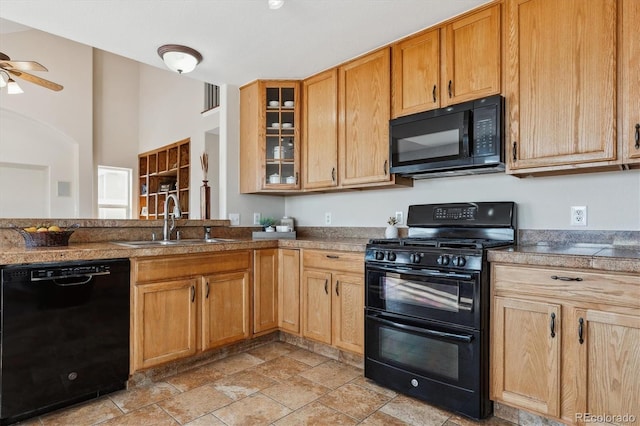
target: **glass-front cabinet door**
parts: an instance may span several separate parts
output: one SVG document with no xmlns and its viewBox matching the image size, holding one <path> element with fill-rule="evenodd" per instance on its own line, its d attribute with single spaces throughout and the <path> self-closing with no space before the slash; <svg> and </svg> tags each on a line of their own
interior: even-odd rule
<svg viewBox="0 0 640 426">
<path fill-rule="evenodd" d="M 299 160 L 300 156 L 299 148 L 300 144 L 299 97 L 299 82 L 267 81 L 264 85 L 264 96 L 263 100 L 265 108 L 264 121 L 265 128 L 264 139 L 260 142 L 264 144 L 264 156 L 263 175 L 261 179 L 263 183 L 263 189 L 270 190 L 294 190 L 300 188 Z"/>
</svg>

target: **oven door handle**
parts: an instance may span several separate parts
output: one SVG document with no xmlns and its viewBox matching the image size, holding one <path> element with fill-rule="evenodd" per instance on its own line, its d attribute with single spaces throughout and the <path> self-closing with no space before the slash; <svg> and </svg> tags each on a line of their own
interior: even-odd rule
<svg viewBox="0 0 640 426">
<path fill-rule="evenodd" d="M 451 333 L 437 331 L 408 325 L 399 323 L 394 321 L 385 319 L 379 315 L 371 315 L 370 313 L 369 317 L 381 323 L 397 328 L 422 334 L 455 341 L 459 341 L 469 343 L 473 340 L 473 335 L 462 335 Z"/>
<path fill-rule="evenodd" d="M 439 277 L 444 278 L 457 278 L 461 279 L 470 280 L 473 278 L 471 274 L 462 274 L 454 272 L 448 273 L 438 271 L 429 269 L 414 269 L 402 267 L 394 267 L 392 268 L 376 266 L 368 268 L 370 270 L 374 270 L 383 272 L 398 273 L 410 273 L 419 276 Z"/>
</svg>

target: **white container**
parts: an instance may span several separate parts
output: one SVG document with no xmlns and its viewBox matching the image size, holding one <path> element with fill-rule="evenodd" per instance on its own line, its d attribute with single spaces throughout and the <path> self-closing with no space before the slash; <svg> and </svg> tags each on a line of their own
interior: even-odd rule
<svg viewBox="0 0 640 426">
<path fill-rule="evenodd" d="M 289 230 L 290 231 L 294 231 L 294 219 L 286 216 L 284 216 L 280 221 L 281 226 L 286 226 Z"/>
<path fill-rule="evenodd" d="M 287 177 L 286 178 L 286 183 L 289 184 L 295 184 L 295 180 L 294 176 L 289 176 Z"/>
<path fill-rule="evenodd" d="M 272 184 L 279 184 L 280 182 L 280 178 L 279 174 L 273 174 L 269 176 L 269 183 Z"/>
<path fill-rule="evenodd" d="M 274 100 L 270 101 L 269 102 L 269 106 L 274 107 L 278 107 L 280 105 L 279 102 L 280 101 Z"/>
<path fill-rule="evenodd" d="M 273 152 L 273 158 L 276 159 L 280 159 L 281 157 L 281 147 L 279 146 L 275 146 Z"/>
<path fill-rule="evenodd" d="M 278 225 L 277 227 L 276 225 L 276 231 L 279 232 L 289 232 L 290 230 L 291 229 L 287 226 Z"/>
<path fill-rule="evenodd" d="M 289 107 L 293 107 L 294 105 L 294 101 L 285 101 L 284 104 L 284 106 Z"/>
<path fill-rule="evenodd" d="M 272 127 L 274 128 L 278 128 L 280 127 L 280 123 L 278 122 L 274 122 L 273 124 L 272 122 Z"/>
<path fill-rule="evenodd" d="M 292 128 L 293 126 L 293 124 L 292 123 L 284 122 L 286 123 L 282 123 L 282 128 Z"/>
</svg>

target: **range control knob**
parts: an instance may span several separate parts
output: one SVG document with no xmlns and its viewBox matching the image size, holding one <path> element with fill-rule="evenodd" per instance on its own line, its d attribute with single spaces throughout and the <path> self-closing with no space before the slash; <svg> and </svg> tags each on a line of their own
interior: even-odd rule
<svg viewBox="0 0 640 426">
<path fill-rule="evenodd" d="M 441 255 L 439 256 L 438 257 L 436 261 L 438 265 L 448 265 L 450 262 L 450 257 L 447 255 Z"/>
<path fill-rule="evenodd" d="M 375 259 L 378 260 L 384 260 L 384 252 L 378 251 L 376 251 L 374 255 Z"/>
<path fill-rule="evenodd" d="M 411 255 L 410 253 L 409 261 L 412 263 L 419 263 L 421 258 L 421 257 L 419 253 L 412 253 Z"/>
<path fill-rule="evenodd" d="M 387 260 L 391 261 L 395 261 L 396 259 L 396 254 L 393 252 L 388 252 L 387 255 Z"/>
<path fill-rule="evenodd" d="M 456 256 L 452 258 L 452 265 L 455 266 L 461 267 L 465 265 L 466 263 L 466 259 L 462 256 Z"/>
</svg>

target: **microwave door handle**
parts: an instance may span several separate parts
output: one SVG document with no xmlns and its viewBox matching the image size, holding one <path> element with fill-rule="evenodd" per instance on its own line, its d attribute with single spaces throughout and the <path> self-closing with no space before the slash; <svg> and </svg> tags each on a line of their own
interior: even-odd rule
<svg viewBox="0 0 640 426">
<path fill-rule="evenodd" d="M 462 335 L 451 333 L 437 331 L 408 325 L 385 319 L 378 315 L 369 315 L 374 319 L 379 322 L 393 327 L 398 328 L 405 330 L 414 332 L 419 334 L 432 336 L 438 338 L 469 343 L 473 340 L 473 335 Z"/>
</svg>

